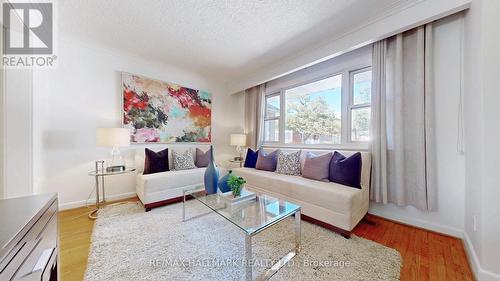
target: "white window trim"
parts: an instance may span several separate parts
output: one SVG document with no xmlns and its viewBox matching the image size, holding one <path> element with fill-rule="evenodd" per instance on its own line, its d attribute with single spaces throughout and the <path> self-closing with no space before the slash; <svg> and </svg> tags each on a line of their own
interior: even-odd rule
<svg viewBox="0 0 500 281">
<path fill-rule="evenodd" d="M 351 108 L 371 106 L 369 104 L 359 105 L 352 105 L 352 75 L 371 69 L 371 65 L 362 64 L 353 66 L 325 75 L 323 75 L 284 87 L 279 89 L 264 93 L 262 116 L 261 126 L 262 134 L 261 144 L 263 147 L 278 148 L 303 149 L 323 149 L 327 150 L 331 149 L 354 150 L 368 150 L 368 142 L 361 142 L 351 141 Z M 284 143 L 286 106 L 285 105 L 285 94 L 286 90 L 332 77 L 342 74 L 341 103 L 341 144 L 288 144 Z M 279 119 L 279 137 L 278 141 L 264 141 L 265 121 Z M 266 118 L 265 113 L 267 102 L 267 98 L 280 95 L 280 114 L 279 118 Z"/>
<path fill-rule="evenodd" d="M 262 127 L 262 142 L 260 143 L 272 144 L 276 144 L 280 143 L 282 131 L 281 133 L 281 126 L 283 123 L 282 119 L 283 121 L 282 115 L 283 117 L 282 102 L 282 96 L 280 92 L 275 91 L 269 94 L 265 94 L 264 98 L 264 102 L 262 124 L 261 129 Z M 274 120 L 278 120 L 279 126 L 279 134 L 278 141 L 264 141 L 265 135 L 265 122 L 268 121 L 272 121 Z M 280 98 L 280 116 L 276 117 L 268 117 L 266 116 L 267 104 L 267 99 L 270 98 L 276 97 L 279 96 Z"/>
<path fill-rule="evenodd" d="M 359 145 L 367 144 L 369 142 L 357 141 L 353 141 L 352 138 L 352 113 L 353 109 L 367 108 L 371 108 L 371 102 L 369 103 L 358 104 L 354 105 L 354 86 L 353 88 L 354 82 L 354 75 L 360 73 L 373 70 L 371 66 L 370 66 L 355 70 L 349 72 L 349 103 L 347 109 L 348 129 L 349 129 L 347 133 L 347 142 L 350 143 L 354 144 Z"/>
</svg>

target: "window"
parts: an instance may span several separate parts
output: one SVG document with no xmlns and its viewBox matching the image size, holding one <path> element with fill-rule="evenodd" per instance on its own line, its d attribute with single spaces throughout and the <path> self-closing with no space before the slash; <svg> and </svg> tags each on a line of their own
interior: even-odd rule
<svg viewBox="0 0 500 281">
<path fill-rule="evenodd" d="M 263 124 L 263 138 L 264 144 L 269 143 L 288 146 L 353 146 L 364 145 L 369 139 L 369 134 L 371 107 L 371 68 L 362 68 L 348 69 L 325 78 L 283 89 L 266 95 L 265 100 Z"/>
<path fill-rule="evenodd" d="M 280 109 L 280 93 L 272 95 L 266 96 L 265 103 L 264 126 L 264 142 L 278 142 L 279 140 L 280 114 L 281 116 Z"/>
<path fill-rule="evenodd" d="M 349 111 L 350 109 L 351 122 L 350 126 L 351 130 L 350 139 L 353 142 L 368 142 L 370 132 L 369 132 L 371 112 L 371 93 L 372 71 L 370 70 L 364 69 L 357 71 L 351 72 L 351 93 Z"/>
<path fill-rule="evenodd" d="M 337 75 L 332 77 L 321 80 L 289 89 L 284 92 L 285 96 L 285 144 L 341 144 L 341 108 L 342 98 L 341 94 L 342 82 L 342 75 Z"/>
</svg>

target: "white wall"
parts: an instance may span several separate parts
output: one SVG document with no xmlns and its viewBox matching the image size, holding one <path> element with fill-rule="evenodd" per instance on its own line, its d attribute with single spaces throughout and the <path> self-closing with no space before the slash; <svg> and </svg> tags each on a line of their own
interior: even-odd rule
<svg viewBox="0 0 500 281">
<path fill-rule="evenodd" d="M 466 73 L 465 87 L 466 169 L 465 232 L 465 236 L 471 262 L 474 271 L 479 280 L 500 280 L 500 205 L 498 201 L 500 197 L 500 174 L 497 169 L 500 165 L 500 150 L 498 144 L 500 137 L 500 96 L 498 84 L 500 80 L 500 38 L 500 1 L 494 0 L 474 0 L 471 8 L 466 17 L 466 46 L 465 51 Z"/>
<path fill-rule="evenodd" d="M 1 139 L 0 148 L 2 149 L 0 157 L 1 165 L 0 178 L 2 181 L 1 193 L 0 198 L 4 197 L 9 198 L 29 195 L 33 193 L 33 180 L 32 173 L 33 169 L 32 154 L 33 141 L 32 91 L 32 85 L 33 71 L 29 69 L 2 69 L 2 97 L 0 101 L 1 111 L 1 115 L 0 135 Z M 4 25 L 0 33 L 0 42 L 3 48 L 2 36 Z M 12 32 L 20 34 L 21 30 L 11 30 Z"/>
<path fill-rule="evenodd" d="M 0 67 L 0 199 L 4 199 L 4 121 L 5 117 L 4 112 L 4 71 L 2 67 Z M 0 53 L 4 54 L 3 53 L 3 26 L 4 25 L 0 24 Z"/>
<path fill-rule="evenodd" d="M 0 199 L 4 199 L 4 122 L 5 118 L 4 111 L 4 70 L 0 66 Z M 3 28 L 0 28 L 0 38 L 3 38 L 2 33 Z M 3 44 L 2 39 L 0 39 L 0 51 Z"/>
<path fill-rule="evenodd" d="M 4 199 L 4 122 L 5 118 L 4 111 L 5 113 L 4 106 L 4 86 L 5 88 L 4 79 L 4 69 L 0 66 L 0 199 Z M 3 26 L 1 26 L 0 31 L 0 48 L 2 54 L 3 52 Z"/>
<path fill-rule="evenodd" d="M 459 237 L 462 237 L 464 226 L 465 163 L 463 155 L 457 151 L 458 129 L 458 121 L 461 87 L 461 50 L 463 30 L 463 19 L 461 15 L 456 15 L 434 22 L 434 32 L 433 43 L 434 61 L 433 65 L 434 73 L 435 134 L 437 161 L 436 165 L 438 206 L 437 211 L 429 212 L 423 212 L 413 207 L 400 207 L 393 204 L 385 205 L 372 203 L 369 212 L 377 215 Z"/>
<path fill-rule="evenodd" d="M 32 70 L 6 69 L 5 72 L 5 81 L 4 110 L 2 118 L 3 126 L 4 165 L 3 169 L 4 183 L 4 197 L 8 198 L 29 195 L 33 193 L 32 182 L 32 126 Z"/>
<path fill-rule="evenodd" d="M 465 225 L 465 240 L 468 247 L 469 257 L 473 269 L 477 278 L 479 275 L 479 259 L 482 253 L 480 245 L 482 229 L 481 216 L 482 173 L 483 151 L 481 147 L 483 144 L 483 126 L 482 73 L 481 62 L 483 57 L 481 45 L 482 32 L 483 34 L 481 19 L 482 9 L 479 1 L 474 1 L 470 9 L 466 14 L 465 21 L 465 45 L 464 54 L 465 64 L 464 73 L 466 78 L 464 82 L 465 90 L 464 106 L 465 122 L 465 138 L 466 176 Z"/>
<path fill-rule="evenodd" d="M 499 18 L 500 12 L 500 1 L 485 1 L 485 7 L 483 16 L 484 24 L 484 32 L 485 36 L 483 41 L 484 69 L 482 73 L 484 81 L 483 87 L 484 99 L 484 145 L 481 146 L 484 150 L 483 189 L 481 202 L 482 210 L 481 214 L 483 251 L 482 255 L 483 261 L 482 265 L 485 270 L 496 273 L 495 280 L 500 280 L 500 206 L 499 202 L 500 196 L 500 175 L 499 171 L 500 163 L 500 89 L 499 85 L 500 79 L 500 30 L 499 32 L 500 22 Z"/>
<path fill-rule="evenodd" d="M 34 77 L 34 184 L 36 193 L 54 191 L 59 193 L 59 199 L 63 207 L 72 207 L 80 205 L 86 200 L 93 188 L 94 180 L 86 174 L 94 168 L 94 161 L 105 157 L 108 149 L 95 146 L 95 131 L 97 127 L 113 127 L 121 125 L 121 79 L 120 72 L 124 71 L 213 92 L 213 124 L 212 135 L 218 162 L 222 162 L 234 155 L 233 148 L 229 146 L 229 134 L 243 131 L 243 114 L 239 109 L 243 108 L 243 96 L 229 96 L 222 88 L 198 75 L 172 66 L 162 65 L 116 50 L 81 42 L 66 36 L 59 36 L 58 69 L 52 70 L 36 71 Z M 110 177 L 106 184 L 108 197 L 117 198 L 135 194 L 135 175 Z M 132 146 L 129 150 L 136 148 Z"/>
<path fill-rule="evenodd" d="M 499 171 L 500 163 L 500 89 L 499 85 L 500 79 L 500 21 L 499 17 L 500 13 L 500 1 L 484 1 L 484 12 L 482 16 L 484 22 L 483 29 L 483 56 L 484 67 L 481 73 L 483 75 L 484 129 L 484 144 L 481 146 L 484 150 L 483 189 L 481 202 L 482 210 L 481 216 L 483 251 L 482 255 L 483 261 L 482 265 L 485 270 L 496 273 L 496 279 L 500 281 L 500 206 L 499 202 L 500 196 L 500 175 Z"/>
</svg>

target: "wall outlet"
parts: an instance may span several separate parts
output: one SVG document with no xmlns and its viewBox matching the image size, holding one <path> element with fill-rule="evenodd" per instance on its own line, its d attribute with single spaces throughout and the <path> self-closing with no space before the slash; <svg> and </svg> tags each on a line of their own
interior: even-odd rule
<svg viewBox="0 0 500 281">
<path fill-rule="evenodd" d="M 476 232 L 477 230 L 477 219 L 476 215 L 473 215 L 473 231 Z"/>
</svg>

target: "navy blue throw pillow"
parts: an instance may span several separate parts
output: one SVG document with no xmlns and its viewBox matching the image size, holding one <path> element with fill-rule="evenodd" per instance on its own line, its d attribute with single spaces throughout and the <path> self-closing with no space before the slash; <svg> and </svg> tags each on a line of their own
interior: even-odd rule
<svg viewBox="0 0 500 281">
<path fill-rule="evenodd" d="M 251 150 L 253 149 L 248 148 L 244 164 L 244 167 L 251 168 L 255 168 L 258 156 L 258 150 L 256 151 Z"/>
<path fill-rule="evenodd" d="M 361 153 L 359 152 L 356 153 L 347 158 L 340 153 L 335 151 L 330 163 L 329 176 L 330 181 L 345 185 L 352 187 L 361 189 L 360 180 L 361 182 L 361 174 L 362 162 Z"/>
</svg>

